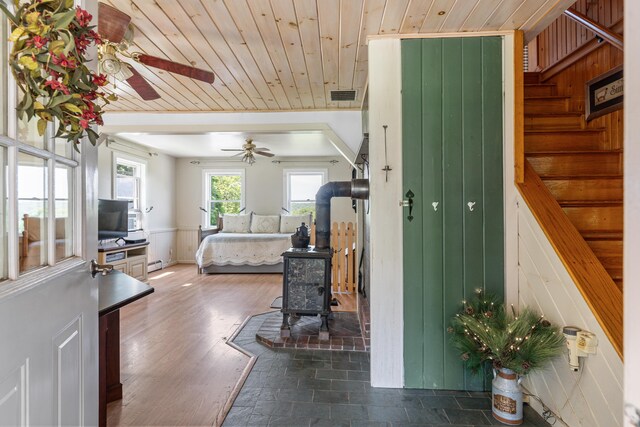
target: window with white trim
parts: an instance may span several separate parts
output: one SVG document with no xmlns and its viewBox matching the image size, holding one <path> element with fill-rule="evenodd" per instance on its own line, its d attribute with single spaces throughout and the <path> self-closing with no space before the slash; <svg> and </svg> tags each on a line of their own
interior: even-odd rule
<svg viewBox="0 0 640 427">
<path fill-rule="evenodd" d="M 315 196 L 320 187 L 327 182 L 328 172 L 326 169 L 285 169 L 284 172 L 286 208 L 291 215 L 298 215 L 307 213 L 311 213 L 315 220 Z"/>
<path fill-rule="evenodd" d="M 29 122 L 16 117 L 15 106 L 21 99 L 22 95 L 7 71 L 7 23 L 3 18 L 0 22 L 0 91 L 3 95 L 0 100 L 0 280 L 20 280 L 29 276 L 28 272 L 37 271 L 57 264 L 66 259 L 80 254 L 82 249 L 75 234 L 79 214 L 77 200 L 80 189 L 78 180 L 79 156 L 70 143 L 53 138 L 55 124 L 50 124 L 43 135 L 39 135 L 35 119 Z"/>
<path fill-rule="evenodd" d="M 218 217 L 224 214 L 237 214 L 244 208 L 245 192 L 245 175 L 244 170 L 203 170 L 204 185 L 203 210 L 203 223 L 205 227 L 216 227 Z"/>
<path fill-rule="evenodd" d="M 114 199 L 119 200 L 123 200 L 128 202 L 128 231 L 137 231 L 143 229 L 142 218 L 142 207 L 144 203 L 145 185 L 145 171 L 146 165 L 144 162 L 136 160 L 116 154 L 114 158 Z"/>
</svg>

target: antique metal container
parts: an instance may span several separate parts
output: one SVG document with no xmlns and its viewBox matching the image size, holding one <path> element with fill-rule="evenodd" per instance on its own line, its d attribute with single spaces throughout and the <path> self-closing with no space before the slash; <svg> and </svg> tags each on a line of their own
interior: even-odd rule
<svg viewBox="0 0 640 427">
<path fill-rule="evenodd" d="M 494 371 L 494 378 L 492 382 L 492 413 L 494 418 L 503 423 L 509 425 L 520 425 L 523 421 L 523 394 L 520 386 L 521 378 L 519 379 L 516 373 L 505 368 Z"/>
<path fill-rule="evenodd" d="M 321 322 L 319 336 L 321 340 L 329 340 L 328 316 L 331 312 L 331 261 L 332 253 L 328 251 L 316 251 L 314 247 L 306 249 L 300 249 L 292 248 L 283 253 L 284 263 L 283 286 L 283 303 L 281 311 L 283 315 L 283 322 L 281 328 L 281 337 L 290 337 L 290 316 L 309 315 L 321 315 Z"/>
</svg>

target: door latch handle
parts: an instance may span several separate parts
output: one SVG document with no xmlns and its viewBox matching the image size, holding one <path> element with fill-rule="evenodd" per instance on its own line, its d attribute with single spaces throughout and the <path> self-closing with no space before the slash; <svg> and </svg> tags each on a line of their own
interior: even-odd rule
<svg viewBox="0 0 640 427">
<path fill-rule="evenodd" d="M 469 202 L 467 203 L 469 210 L 470 211 L 474 211 L 474 207 L 476 203 L 477 202 Z"/>
<path fill-rule="evenodd" d="M 409 215 L 407 216 L 407 220 L 411 222 L 414 218 L 412 214 L 413 206 L 413 198 L 415 197 L 414 193 L 410 190 L 409 189 L 405 195 L 407 199 L 402 201 L 402 206 L 407 206 L 409 209 Z"/>
<path fill-rule="evenodd" d="M 113 265 L 109 265 L 109 264 L 102 265 L 98 264 L 96 260 L 92 259 L 90 262 L 90 271 L 93 278 L 99 273 L 104 276 L 105 276 L 109 273 L 114 269 Z"/>
</svg>

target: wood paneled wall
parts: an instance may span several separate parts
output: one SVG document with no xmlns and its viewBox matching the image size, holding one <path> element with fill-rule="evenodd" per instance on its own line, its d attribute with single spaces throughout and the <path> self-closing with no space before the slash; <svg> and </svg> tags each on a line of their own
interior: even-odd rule
<svg viewBox="0 0 640 427">
<path fill-rule="evenodd" d="M 563 14 L 537 36 L 537 57 L 538 65 L 541 69 L 545 69 L 557 63 L 567 56 L 595 38 L 595 34 Z M 571 7 L 579 12 L 587 16 L 594 21 L 608 28 L 613 26 L 623 18 L 623 0 L 579 0 Z"/>
<path fill-rule="evenodd" d="M 623 53 L 618 49 L 605 42 L 602 46 L 583 57 L 559 73 L 546 80 L 545 83 L 557 83 L 557 95 L 571 96 L 571 110 L 585 112 L 585 88 L 586 82 L 602 74 L 623 63 Z M 587 126 L 591 128 L 606 128 L 607 136 L 605 140 L 609 145 L 608 149 L 623 149 L 623 109 L 589 121 Z"/>
<path fill-rule="evenodd" d="M 545 404 L 572 426 L 608 427 L 621 425 L 623 393 L 623 367 L 622 362 L 549 241 L 522 196 L 518 196 L 518 240 L 519 300 L 520 306 L 530 306 L 544 313 L 546 319 L 557 325 L 573 325 L 594 332 L 598 338 L 598 354 L 582 360 L 584 366 L 581 374 L 571 372 L 564 357 L 555 358 L 545 370 L 527 376 L 524 384 L 530 392 L 540 397 Z M 538 403 L 532 400 L 533 407 L 540 411 Z"/>
</svg>

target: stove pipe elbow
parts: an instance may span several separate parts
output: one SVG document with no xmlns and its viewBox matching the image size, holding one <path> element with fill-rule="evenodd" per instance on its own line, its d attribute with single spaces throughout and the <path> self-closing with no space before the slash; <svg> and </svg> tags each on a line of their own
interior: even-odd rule
<svg viewBox="0 0 640 427">
<path fill-rule="evenodd" d="M 331 216 L 330 210 L 331 206 L 331 199 L 334 197 L 349 197 L 355 199 L 366 199 L 369 195 L 369 183 L 367 179 L 355 179 L 348 181 L 330 182 L 320 187 L 316 195 L 316 234 L 315 249 L 321 251 L 330 250 Z"/>
</svg>

